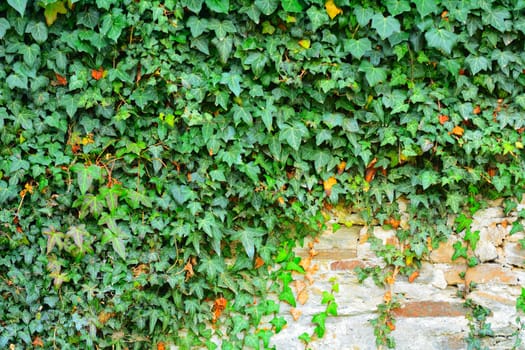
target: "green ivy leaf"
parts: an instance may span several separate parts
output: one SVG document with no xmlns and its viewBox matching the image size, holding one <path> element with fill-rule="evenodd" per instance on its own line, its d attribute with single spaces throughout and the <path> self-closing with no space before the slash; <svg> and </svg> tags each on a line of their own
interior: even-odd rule
<svg viewBox="0 0 525 350">
<path fill-rule="evenodd" d="M 255 5 L 263 14 L 267 15 L 271 15 L 277 8 L 279 4 L 279 0 L 255 0 Z"/>
<path fill-rule="evenodd" d="M 27 3 L 27 0 L 7 0 L 7 3 L 13 8 L 23 17 L 24 15 Z"/>
<path fill-rule="evenodd" d="M 314 330 L 314 331 L 319 338 L 321 338 L 325 335 L 326 327 L 325 322 L 327 317 L 327 313 L 325 312 L 321 312 L 316 314 L 312 317 L 312 323 L 317 324 L 317 325 Z"/>
<path fill-rule="evenodd" d="M 353 11 L 355 16 L 358 23 L 361 27 L 366 27 L 374 15 L 374 13 L 372 9 L 367 7 L 368 8 L 364 8 L 360 6 L 356 6 Z"/>
<path fill-rule="evenodd" d="M 475 56 L 471 54 L 465 60 L 466 64 L 470 67 L 471 73 L 474 75 L 481 71 L 486 70 L 489 68 L 490 63 L 488 59 L 486 57 L 482 56 Z"/>
<path fill-rule="evenodd" d="M 265 230 L 258 228 L 245 227 L 244 229 L 238 230 L 233 233 L 231 237 L 235 240 L 237 240 L 241 242 L 243 246 L 248 257 L 251 259 L 255 256 L 255 248 L 260 245 L 260 238 L 266 234 Z"/>
<path fill-rule="evenodd" d="M 440 49 L 449 54 L 451 53 L 452 49 L 456 43 L 458 37 L 457 34 L 451 32 L 441 28 L 433 28 L 425 33 L 425 37 L 430 47 L 434 47 Z"/>
<path fill-rule="evenodd" d="M 81 194 L 85 194 L 91 186 L 94 180 L 102 180 L 102 172 L 100 167 L 94 164 L 87 166 L 83 164 L 76 164 L 70 169 L 77 174 L 77 180 L 79 188 Z"/>
<path fill-rule="evenodd" d="M 365 77 L 369 85 L 372 87 L 381 83 L 385 82 L 387 78 L 387 73 L 385 69 L 373 66 L 369 61 L 362 61 L 359 67 L 359 71 L 363 72 L 365 73 Z"/>
<path fill-rule="evenodd" d="M 24 63 L 25 63 L 29 66 L 35 66 L 35 65 L 40 54 L 40 46 L 36 45 L 37 44 L 33 44 L 29 46 L 25 45 L 21 47 L 19 52 L 23 55 Z M 39 63 L 38 66 L 40 66 Z"/>
<path fill-rule="evenodd" d="M 275 333 L 278 333 L 287 325 L 287 321 L 282 317 L 274 317 L 270 322 L 271 325 L 275 327 Z"/>
<path fill-rule="evenodd" d="M 25 76 L 15 73 L 8 75 L 6 81 L 10 89 L 18 88 L 22 89 L 27 90 L 28 86 L 28 81 L 27 76 Z"/>
<path fill-rule="evenodd" d="M 519 232 L 523 232 L 524 231 L 524 227 L 520 220 L 517 220 L 512 223 L 512 227 L 509 233 L 509 235 L 511 235 L 515 234 Z"/>
<path fill-rule="evenodd" d="M 345 41 L 344 43 L 344 47 L 345 51 L 349 51 L 356 59 L 361 59 L 361 58 L 366 52 L 371 50 L 371 41 L 367 38 L 362 38 L 357 40 L 355 39 L 350 39 Z"/>
<path fill-rule="evenodd" d="M 393 16 L 396 16 L 400 14 L 405 12 L 410 11 L 410 4 L 408 0 L 387 0 L 385 3 L 389 13 Z"/>
<path fill-rule="evenodd" d="M 214 11 L 214 12 L 227 14 L 229 10 L 229 0 L 205 0 L 205 3 L 210 10 Z"/>
<path fill-rule="evenodd" d="M 205 18 L 199 18 L 195 16 L 191 16 L 187 21 L 187 25 L 190 29 L 191 35 L 195 38 L 199 36 L 203 33 L 208 30 L 209 23 L 207 19 Z"/>
<path fill-rule="evenodd" d="M 239 96 L 242 90 L 241 86 L 242 78 L 240 74 L 229 72 L 223 72 L 221 78 L 221 83 L 227 85 L 229 89 L 233 92 L 235 96 Z"/>
<path fill-rule="evenodd" d="M 439 176 L 437 172 L 432 170 L 427 170 L 422 172 L 419 176 L 421 181 L 421 184 L 424 190 L 433 185 L 438 183 L 439 181 Z"/>
<path fill-rule="evenodd" d="M 281 0 L 281 5 L 284 10 L 288 12 L 299 12 L 303 11 L 303 7 L 300 2 L 299 0 Z"/>
<path fill-rule="evenodd" d="M 314 6 L 312 6 L 306 11 L 307 15 L 311 22 L 312 26 L 312 31 L 315 31 L 323 25 L 329 22 L 329 17 L 326 11 L 320 9 Z"/>
<path fill-rule="evenodd" d="M 229 36 L 228 36 L 223 39 L 216 38 L 212 39 L 212 42 L 218 51 L 221 63 L 226 64 L 229 58 L 233 48 L 233 39 Z"/>
<path fill-rule="evenodd" d="M 501 32 L 506 32 L 512 28 L 512 22 L 507 20 L 511 17 L 510 12 L 506 9 L 500 7 L 496 9 L 487 9 L 483 12 L 483 16 L 481 16 L 482 22 L 485 25 L 490 25 L 496 29 Z"/>
<path fill-rule="evenodd" d="M 416 8 L 422 18 L 430 14 L 435 14 L 438 10 L 438 4 L 440 3 L 434 0 L 412 0 L 412 1 L 416 6 Z"/>
<path fill-rule="evenodd" d="M 12 27 L 11 26 L 9 22 L 4 18 L 0 18 L 0 40 L 3 39 L 8 29 Z"/>
<path fill-rule="evenodd" d="M 197 14 L 201 11 L 204 0 L 181 0 L 181 5 L 188 8 L 191 11 Z"/>
<path fill-rule="evenodd" d="M 286 124 L 281 130 L 279 134 L 279 141 L 286 141 L 294 150 L 298 151 L 300 147 L 303 137 L 308 136 L 308 130 L 304 124 L 300 122 L 296 122 L 292 124 Z"/>
<path fill-rule="evenodd" d="M 48 31 L 46 25 L 42 22 L 36 22 L 33 21 L 29 22 L 26 28 L 26 33 L 30 33 L 35 41 L 38 43 L 42 43 L 46 41 L 48 37 Z"/>
<path fill-rule="evenodd" d="M 372 28 L 376 29 L 379 35 L 383 40 L 391 36 L 391 35 L 400 31 L 400 25 L 399 21 L 395 18 L 391 16 L 385 17 L 381 14 L 377 14 L 372 17 Z"/>
</svg>

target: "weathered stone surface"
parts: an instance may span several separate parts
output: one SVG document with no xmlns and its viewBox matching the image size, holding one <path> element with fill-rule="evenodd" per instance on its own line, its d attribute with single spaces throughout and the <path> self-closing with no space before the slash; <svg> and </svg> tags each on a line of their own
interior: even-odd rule
<svg viewBox="0 0 525 350">
<path fill-rule="evenodd" d="M 421 301 L 415 301 L 406 303 L 400 308 L 394 310 L 393 313 L 398 317 L 459 317 L 459 316 L 463 317 L 466 313 L 466 309 L 463 307 L 463 303 L 457 302 L 436 301 L 430 300 L 423 300 Z"/>
<path fill-rule="evenodd" d="M 505 260 L 507 264 L 508 264 L 520 267 L 525 267 L 525 249 L 522 249 L 520 243 L 510 242 L 506 242 L 504 245 Z"/>
<path fill-rule="evenodd" d="M 476 257 L 481 261 L 479 262 L 486 262 L 496 260 L 498 257 L 498 252 L 496 247 L 492 242 L 484 240 L 480 240 L 477 245 L 475 252 Z"/>
<path fill-rule="evenodd" d="M 348 271 L 354 271 L 356 267 L 365 268 L 363 267 L 368 266 L 370 265 L 366 263 L 361 260 L 357 259 L 354 259 L 350 260 L 341 260 L 335 261 L 330 264 L 330 269 L 335 271 L 339 271 L 343 270 Z"/>
<path fill-rule="evenodd" d="M 454 252 L 453 244 L 462 237 L 454 235 L 431 253 L 427 260 L 421 263 L 418 277 L 410 283 L 406 276 L 398 275 L 392 289 L 402 306 L 395 311 L 396 327 L 392 334 L 396 341 L 396 349 L 407 350 L 459 350 L 468 348 L 465 340 L 469 332 L 468 321 L 464 314 L 471 310 L 463 307 L 464 300 L 458 292 L 466 283 L 475 282 L 477 286 L 466 296 L 476 303 L 489 308 L 492 312 L 487 319 L 496 335 L 482 340 L 483 346 L 498 350 L 511 349 L 515 339 L 517 313 L 515 303 L 525 282 L 525 250 L 521 250 L 518 241 L 525 237 L 525 233 L 518 233 L 510 237 L 508 233 L 516 216 L 512 214 L 506 218 L 498 201 L 493 203 L 494 207 L 478 211 L 474 216 L 472 230 L 480 230 L 480 240 L 475 252 L 469 251 L 469 256 L 475 253 L 481 262 L 478 266 L 467 269 L 465 259 L 450 260 Z M 308 286 L 308 302 L 296 307 L 303 313 L 297 322 L 293 321 L 290 312 L 291 306 L 281 305 L 281 315 L 288 320 L 288 326 L 271 340 L 278 350 L 298 349 L 305 350 L 305 345 L 296 338 L 304 332 L 312 334 L 315 326 L 310 322 L 313 316 L 327 307 L 321 303 L 323 292 L 331 290 L 333 278 L 339 285 L 339 293 L 335 294 L 339 316 L 326 318 L 326 337 L 309 344 L 308 348 L 314 350 L 352 350 L 377 349 L 370 320 L 376 318 L 377 305 L 382 303 L 386 289 L 376 286 L 371 277 L 360 284 L 354 271 L 356 267 L 385 266 L 383 259 L 376 256 L 366 239 L 373 235 L 386 243 L 395 243 L 395 232 L 378 226 L 372 227 L 343 227 L 333 234 L 329 229 L 313 247 L 318 254 L 311 263 L 320 267 L 314 278 L 314 283 Z M 345 219 L 357 223 L 358 214 L 349 212 Z M 304 249 L 296 251 L 304 257 L 309 257 L 308 244 Z M 520 335 L 525 345 L 525 330 Z M 464 280 L 458 274 L 466 271 Z M 453 217 L 448 223 L 453 226 Z"/>
<path fill-rule="evenodd" d="M 453 244 L 459 239 L 452 235 L 449 240 L 445 242 L 441 242 L 438 248 L 433 250 L 430 254 L 430 261 L 433 263 L 450 263 L 461 264 L 465 263 L 465 258 L 459 258 L 453 261 L 451 259 L 453 255 L 455 250 L 454 251 Z"/>
</svg>

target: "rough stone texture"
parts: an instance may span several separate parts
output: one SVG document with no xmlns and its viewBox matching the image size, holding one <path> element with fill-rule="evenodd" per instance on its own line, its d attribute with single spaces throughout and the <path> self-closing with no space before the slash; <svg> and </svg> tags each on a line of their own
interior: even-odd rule
<svg viewBox="0 0 525 350">
<path fill-rule="evenodd" d="M 454 350 L 467 349 L 466 339 L 469 333 L 469 322 L 465 316 L 472 310 L 463 306 L 465 300 L 460 296 L 465 290 L 465 286 L 474 283 L 475 288 L 468 288 L 466 297 L 491 310 L 488 320 L 495 336 L 482 339 L 482 345 L 490 349 L 503 350 L 512 349 L 518 336 L 525 343 L 525 331 L 518 332 L 516 300 L 525 284 L 525 252 L 517 242 L 525 237 L 523 231 L 509 236 L 512 224 L 517 218 L 513 213 L 505 217 L 500 201 L 494 201 L 492 207 L 478 211 L 474 216 L 471 230 L 480 230 L 480 239 L 475 253 L 469 250 L 469 255 L 475 254 L 481 264 L 468 269 L 464 258 L 451 260 L 454 250 L 453 245 L 464 233 L 455 234 L 432 251 L 427 260 L 422 262 L 417 278 L 410 281 L 405 276 L 398 276 L 391 289 L 401 306 L 393 311 L 395 318 L 395 329 L 392 333 L 397 345 L 396 349 Z M 291 307 L 281 306 L 281 314 L 288 320 L 288 326 L 271 339 L 278 350 L 304 350 L 306 345 L 297 339 L 304 331 L 312 335 L 315 325 L 310 322 L 314 314 L 323 311 L 326 307 L 321 303 L 323 291 L 330 291 L 334 279 L 339 285 L 340 289 L 336 296 L 339 316 L 326 318 L 326 334 L 324 338 L 313 341 L 307 348 L 314 350 L 358 350 L 377 349 L 372 326 L 369 321 L 377 317 L 376 311 L 377 305 L 382 303 L 387 289 L 377 286 L 370 277 L 359 285 L 355 268 L 362 267 L 385 266 L 384 261 L 374 254 L 367 239 L 371 234 L 387 243 L 396 244 L 395 232 L 378 226 L 374 227 L 357 226 L 360 222 L 355 213 L 345 214 L 339 209 L 338 218 L 353 223 L 352 227 L 343 227 L 334 233 L 329 229 L 314 246 L 317 255 L 312 260 L 312 264 L 318 264 L 319 270 L 313 277 L 313 284 L 307 283 L 308 301 L 296 308 L 303 313 L 297 321 L 292 320 Z M 296 249 L 299 255 L 307 257 L 309 253 L 308 244 L 305 249 Z M 525 349 L 524 344 L 515 349 Z M 525 208 L 525 201 L 521 205 Z"/>
</svg>

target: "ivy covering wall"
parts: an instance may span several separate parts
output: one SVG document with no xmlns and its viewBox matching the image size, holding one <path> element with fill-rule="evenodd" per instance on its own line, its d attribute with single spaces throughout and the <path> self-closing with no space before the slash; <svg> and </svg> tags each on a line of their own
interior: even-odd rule
<svg viewBox="0 0 525 350">
<path fill-rule="evenodd" d="M 275 316 L 267 327 L 260 327 L 261 316 L 278 315 L 279 305 L 264 296 L 275 291 L 283 302 L 296 303 L 289 285 L 293 271 L 305 272 L 290 250 L 306 236 L 320 231 L 330 208 L 340 202 L 363 210 L 364 219 L 396 226 L 407 245 L 400 273 L 410 273 L 421 257 L 449 235 L 445 214 L 461 212 L 473 193 L 494 197 L 522 197 L 524 179 L 523 143 L 525 96 L 525 1 L 495 0 L 333 0 L 182 0 L 178 1 L 130 0 L 9 0 L 0 3 L 0 347 L 76 349 L 83 347 L 148 349 L 161 344 L 178 344 L 183 349 L 201 345 L 213 349 L 212 336 L 223 339 L 222 349 L 267 348 L 272 333 L 281 331 L 286 321 Z M 410 226 L 398 228 L 397 197 L 409 199 Z"/>
</svg>

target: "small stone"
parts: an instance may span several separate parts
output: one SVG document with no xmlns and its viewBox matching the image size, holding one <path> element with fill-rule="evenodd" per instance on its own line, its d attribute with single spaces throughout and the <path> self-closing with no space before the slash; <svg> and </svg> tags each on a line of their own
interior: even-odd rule
<svg viewBox="0 0 525 350">
<path fill-rule="evenodd" d="M 522 249 L 520 243 L 510 242 L 506 242 L 504 246 L 505 260 L 508 264 L 515 266 L 521 267 L 525 267 L 525 249 Z"/>
<path fill-rule="evenodd" d="M 437 269 L 433 272 L 433 277 L 431 282 L 432 286 L 433 286 L 440 289 L 445 289 L 448 285 L 447 281 L 444 274 L 443 270 Z"/>
<path fill-rule="evenodd" d="M 475 252 L 475 254 L 481 262 L 485 262 L 495 260 L 498 256 L 497 250 L 495 246 L 495 245 L 488 241 L 486 241 L 480 240 L 477 245 Z"/>
</svg>

